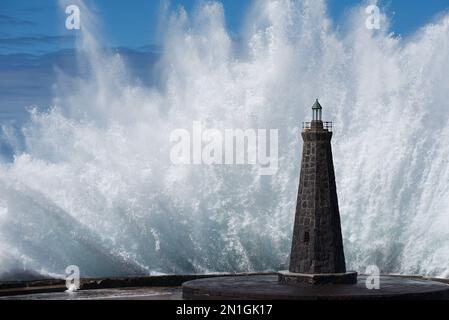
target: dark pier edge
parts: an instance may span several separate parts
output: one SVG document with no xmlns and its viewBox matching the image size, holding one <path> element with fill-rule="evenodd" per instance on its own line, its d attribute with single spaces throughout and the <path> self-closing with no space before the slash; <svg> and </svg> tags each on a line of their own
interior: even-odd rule
<svg viewBox="0 0 449 320">
<path fill-rule="evenodd" d="M 279 281 L 277 275 L 233 277 L 202 279 L 188 282 L 183 285 L 183 299 L 188 300 L 289 300 L 316 301 L 324 301 L 328 300 L 349 301 L 378 300 L 382 301 L 395 300 L 449 300 L 449 279 L 435 281 L 417 276 L 394 276 L 384 275 L 380 277 L 380 289 L 369 290 L 366 286 L 368 275 L 359 275 L 357 283 L 339 283 L 333 282 L 321 284 L 289 281 L 289 283 Z"/>
<path fill-rule="evenodd" d="M 256 275 L 270 275 L 274 273 L 221 273 L 216 274 L 186 275 L 163 275 L 153 276 L 131 277 L 90 278 L 81 279 L 80 290 L 92 290 L 109 289 L 128 288 L 151 287 L 181 287 L 183 283 L 194 280 L 207 278 Z M 22 281 L 10 281 L 0 282 L 0 297 L 20 295 L 44 293 L 52 293 L 63 292 L 67 290 L 65 279 L 42 279 L 44 280 Z"/>
<path fill-rule="evenodd" d="M 126 288 L 153 287 L 181 287 L 184 283 L 195 280 L 233 277 L 262 276 L 277 276 L 277 273 L 244 273 L 240 274 L 213 274 L 191 275 L 173 275 L 151 276 L 138 277 L 106 278 L 82 279 L 80 291 L 91 290 L 111 289 Z M 22 295 L 44 293 L 56 293 L 66 291 L 65 280 L 57 279 L 43 279 L 45 280 L 29 281 L 0 282 L 0 297 L 8 297 Z M 437 282 L 447 284 L 449 290 L 449 279 L 437 278 L 432 278 L 416 275 L 389 275 L 392 277 L 407 279 L 415 279 Z"/>
</svg>

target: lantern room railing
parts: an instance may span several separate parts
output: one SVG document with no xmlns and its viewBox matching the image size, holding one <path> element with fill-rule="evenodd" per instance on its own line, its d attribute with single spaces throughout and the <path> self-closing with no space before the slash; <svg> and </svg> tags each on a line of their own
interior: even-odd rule
<svg viewBox="0 0 449 320">
<path fill-rule="evenodd" d="M 332 132 L 333 128 L 333 123 L 331 122 L 322 122 L 323 128 L 325 130 Z M 312 128 L 312 122 L 303 122 L 303 130 L 311 130 Z"/>
</svg>

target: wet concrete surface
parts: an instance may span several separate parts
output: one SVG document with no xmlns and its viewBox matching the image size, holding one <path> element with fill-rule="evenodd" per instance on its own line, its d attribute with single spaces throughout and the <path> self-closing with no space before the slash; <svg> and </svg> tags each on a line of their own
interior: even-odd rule
<svg viewBox="0 0 449 320">
<path fill-rule="evenodd" d="M 182 287 L 145 287 L 143 288 L 127 288 L 109 289 L 87 290 L 82 290 L 74 292 L 65 292 L 45 293 L 21 295 L 6 297 L 0 297 L 0 300 L 182 300 Z"/>
<path fill-rule="evenodd" d="M 266 274 L 186 275 L 157 276 L 129 278 L 81 279 L 81 290 L 74 292 L 66 292 L 65 280 L 55 280 L 55 279 L 24 282 L 6 282 L 0 283 L 0 300 L 181 300 L 183 296 L 182 284 L 184 284 L 187 291 L 187 299 L 297 299 L 307 300 L 312 299 L 353 299 L 354 297 L 364 299 L 372 299 L 399 298 L 405 294 L 413 298 L 423 299 L 435 297 L 439 298 L 449 292 L 449 279 L 432 279 L 419 276 L 403 275 L 381 276 L 381 290 L 367 291 L 365 283 L 366 276 L 360 275 L 356 285 L 340 285 L 336 287 L 316 286 L 308 287 L 285 285 L 279 284 L 277 275 L 273 273 Z"/>
<path fill-rule="evenodd" d="M 372 290 L 367 288 L 367 276 L 359 276 L 357 284 L 332 284 L 322 285 L 300 284 L 285 284 L 278 281 L 278 276 L 270 275 L 260 276 L 232 277 L 194 280 L 183 284 L 183 298 L 199 300 L 218 299 L 239 299 L 251 300 L 255 299 L 274 300 L 384 300 L 395 299 L 406 300 L 449 299 L 449 285 L 444 283 L 420 279 L 416 279 L 387 276 L 380 276 L 380 288 Z"/>
</svg>

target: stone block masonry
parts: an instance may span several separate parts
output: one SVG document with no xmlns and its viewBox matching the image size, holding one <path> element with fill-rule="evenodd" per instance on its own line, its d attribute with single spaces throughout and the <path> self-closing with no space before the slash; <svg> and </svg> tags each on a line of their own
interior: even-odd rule
<svg viewBox="0 0 449 320">
<path fill-rule="evenodd" d="M 332 132 L 324 129 L 321 121 L 316 121 L 301 134 L 304 141 L 302 163 L 293 237 L 290 266 L 289 271 L 293 273 L 308 274 L 345 273 L 346 269 L 341 230 L 339 211 L 331 144 Z"/>
</svg>

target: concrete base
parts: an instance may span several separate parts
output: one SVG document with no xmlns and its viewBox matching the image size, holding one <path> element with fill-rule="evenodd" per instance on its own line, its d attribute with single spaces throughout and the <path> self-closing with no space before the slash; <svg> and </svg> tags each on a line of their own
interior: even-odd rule
<svg viewBox="0 0 449 320">
<path fill-rule="evenodd" d="M 192 281 L 183 284 L 183 298 L 189 300 L 224 300 L 228 299 L 237 300 L 393 300 L 416 300 L 439 299 L 445 300 L 449 299 L 449 285 L 429 280 L 415 279 L 405 279 L 400 277 L 380 276 L 380 289 L 369 290 L 366 285 L 367 276 L 359 276 L 357 284 L 335 284 L 313 285 L 302 283 L 292 285 L 279 282 L 277 275 L 263 275 L 261 276 L 250 276 L 204 279 Z"/>
<path fill-rule="evenodd" d="M 310 284 L 314 285 L 333 284 L 353 284 L 357 283 L 357 272 L 338 273 L 328 274 L 306 274 L 294 273 L 287 271 L 281 271 L 278 276 L 279 282 L 287 284 Z"/>
</svg>

